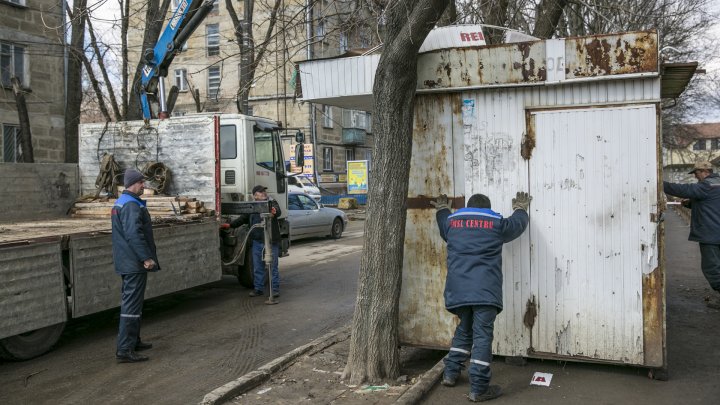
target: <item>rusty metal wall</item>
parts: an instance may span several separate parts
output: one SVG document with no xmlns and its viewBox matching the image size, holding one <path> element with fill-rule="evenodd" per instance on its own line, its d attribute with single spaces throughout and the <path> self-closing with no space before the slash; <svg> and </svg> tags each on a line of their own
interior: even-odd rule
<svg viewBox="0 0 720 405">
<path fill-rule="evenodd" d="M 511 85 L 541 84 L 547 81 L 553 82 L 584 79 L 606 79 L 621 75 L 658 75 L 658 35 L 653 32 L 632 32 L 625 33 L 556 40 L 515 43 L 475 48 L 459 48 L 435 51 L 420 55 L 418 61 L 418 77 L 417 88 L 419 92 L 426 90 Z"/>
<path fill-rule="evenodd" d="M 153 230 L 158 251 L 158 259 L 163 270 L 149 274 L 145 298 L 150 298 L 219 280 L 222 275 L 220 262 L 218 225 L 214 220 L 206 222 L 158 227 Z M 92 237 L 71 238 L 70 243 L 73 307 L 72 312 L 73 318 L 120 306 L 120 277 L 115 274 L 113 265 L 111 235 L 99 235 Z"/>
<path fill-rule="evenodd" d="M 0 223 L 6 222 L 64 217 L 78 195 L 79 188 L 78 175 L 78 168 L 77 164 L 53 163 L 0 163 L 0 181 L 3 191 L 0 195 L 0 204 L 3 208 L 0 212 Z"/>
<path fill-rule="evenodd" d="M 66 321 L 67 317 L 65 288 L 63 279 L 60 241 L 45 243 L 34 243 L 28 245 L 4 248 L 0 249 L 0 338 L 12 336 Z"/>
<path fill-rule="evenodd" d="M 400 340 L 405 344 L 430 347 L 445 347 L 449 345 L 455 325 L 455 318 L 445 310 L 443 296 L 446 272 L 446 245 L 440 236 L 435 218 L 435 210 L 429 205 L 429 201 L 441 194 L 446 194 L 451 198 L 455 197 L 456 204 L 464 204 L 463 142 L 463 130 L 460 121 L 459 97 L 450 95 L 425 95 L 416 97 L 415 117 L 408 198 L 409 206 L 406 223 L 405 250 L 400 301 Z"/>
<path fill-rule="evenodd" d="M 130 121 L 105 124 L 83 124 L 80 129 L 79 164 L 81 190 L 82 194 L 95 194 L 95 183 L 103 153 L 112 153 L 122 169 L 131 168 L 142 169 L 146 163 L 157 161 L 164 163 L 170 171 L 169 178 L 165 194 L 172 195 L 180 194 L 195 197 L 205 202 L 206 207 L 215 207 L 215 138 L 214 119 L 212 115 L 196 115 L 198 116 L 176 117 L 170 120 L 152 120 L 149 128 L 144 128 L 143 121 Z M 119 180 L 122 186 L 122 175 Z"/>
<path fill-rule="evenodd" d="M 536 144 L 529 167 L 532 225 L 529 235 L 532 246 L 530 268 L 532 293 L 537 299 L 537 318 L 532 333 L 531 347 L 534 352 L 643 365 L 644 358 L 643 323 L 643 277 L 658 267 L 657 224 L 652 220 L 657 213 L 656 105 L 650 104 L 618 107 L 549 110 L 532 113 Z"/>
</svg>

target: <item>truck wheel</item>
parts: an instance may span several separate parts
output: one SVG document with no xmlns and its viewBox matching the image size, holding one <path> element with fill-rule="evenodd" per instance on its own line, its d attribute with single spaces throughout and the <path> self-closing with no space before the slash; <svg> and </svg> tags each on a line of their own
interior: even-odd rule
<svg viewBox="0 0 720 405">
<path fill-rule="evenodd" d="M 0 357 L 10 360 L 27 360 L 41 355 L 48 351 L 56 344 L 60 337 L 65 326 L 65 322 L 6 338 L 0 340 Z"/>
<path fill-rule="evenodd" d="M 342 236 L 343 228 L 343 224 L 341 219 L 340 218 L 336 218 L 333 222 L 331 230 L 331 237 L 334 239 L 338 239 Z"/>
<path fill-rule="evenodd" d="M 245 259 L 243 265 L 237 265 L 237 275 L 238 281 L 243 287 L 250 288 L 254 288 L 253 262 L 252 253 L 249 245 L 247 245 L 245 253 Z"/>
</svg>

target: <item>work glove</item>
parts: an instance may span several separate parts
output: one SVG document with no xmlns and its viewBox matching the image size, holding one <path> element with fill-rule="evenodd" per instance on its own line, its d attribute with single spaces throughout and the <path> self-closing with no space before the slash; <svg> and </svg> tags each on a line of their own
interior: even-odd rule
<svg viewBox="0 0 720 405">
<path fill-rule="evenodd" d="M 450 209 L 451 207 L 451 203 L 448 199 L 447 195 L 446 194 L 442 194 L 435 200 L 433 200 L 429 203 L 434 206 L 437 211 L 439 211 L 445 209 Z"/>
<path fill-rule="evenodd" d="M 516 197 L 512 199 L 512 206 L 513 210 L 519 210 L 517 209 L 523 210 L 527 212 L 532 198 L 527 192 L 517 192 Z"/>
</svg>

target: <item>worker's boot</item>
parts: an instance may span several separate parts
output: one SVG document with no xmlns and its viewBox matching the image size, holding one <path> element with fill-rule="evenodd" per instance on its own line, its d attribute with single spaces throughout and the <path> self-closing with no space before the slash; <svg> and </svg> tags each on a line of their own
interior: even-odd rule
<svg viewBox="0 0 720 405">
<path fill-rule="evenodd" d="M 489 385 L 485 392 L 481 393 L 470 392 L 468 396 L 468 400 L 472 402 L 482 402 L 491 400 L 496 398 L 502 395 L 502 391 L 499 385 Z"/>
<path fill-rule="evenodd" d="M 452 376 L 445 374 L 444 373 L 441 383 L 443 386 L 452 387 L 456 385 L 457 381 L 457 376 Z"/>
<path fill-rule="evenodd" d="M 711 296 L 705 297 L 706 304 L 708 308 L 719 310 L 720 310 L 720 295 L 713 295 Z"/>
</svg>

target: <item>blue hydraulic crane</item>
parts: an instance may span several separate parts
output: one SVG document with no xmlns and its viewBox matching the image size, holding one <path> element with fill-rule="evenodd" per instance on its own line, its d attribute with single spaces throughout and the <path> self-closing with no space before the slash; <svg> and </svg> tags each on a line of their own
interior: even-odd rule
<svg viewBox="0 0 720 405">
<path fill-rule="evenodd" d="M 155 94 L 159 102 L 160 110 L 157 117 L 161 119 L 169 118 L 165 93 L 164 79 L 167 75 L 169 66 L 184 44 L 212 9 L 214 0 L 180 0 L 178 5 L 167 25 L 162 32 L 154 48 L 146 50 L 143 56 L 146 63 L 143 69 L 138 92 L 140 96 L 143 118 L 147 120 L 153 118 L 149 100 L 147 94 Z"/>
</svg>

